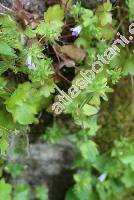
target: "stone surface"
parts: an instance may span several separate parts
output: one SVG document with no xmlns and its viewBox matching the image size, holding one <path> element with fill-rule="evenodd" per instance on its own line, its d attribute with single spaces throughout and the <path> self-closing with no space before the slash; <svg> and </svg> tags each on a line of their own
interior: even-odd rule
<svg viewBox="0 0 134 200">
<path fill-rule="evenodd" d="M 42 0 L 23 0 L 19 1 L 21 2 L 25 10 L 32 12 L 34 12 L 35 15 L 36 13 L 40 15 L 41 16 L 43 16 L 44 11 L 46 10 L 46 5 L 45 7 L 46 1 Z M 1 3 L 6 6 L 11 8 L 15 1 L 16 0 L 0 0 L 0 4 Z"/>
<path fill-rule="evenodd" d="M 11 7 L 12 3 L 12 0 L 0 0 L 0 4 L 1 3 L 6 6 L 9 7 Z"/>
<path fill-rule="evenodd" d="M 74 171 L 70 170 L 70 166 L 72 162 L 74 159 L 75 153 L 74 149 L 71 144 L 66 141 L 67 142 L 63 142 L 55 144 L 43 144 L 37 143 L 30 146 L 29 153 L 29 157 L 23 160 L 22 163 L 27 166 L 27 169 L 25 173 L 22 177 L 18 179 L 12 180 L 12 182 L 23 181 L 27 183 L 34 188 L 37 185 L 45 184 L 48 186 L 49 190 L 49 200 L 63 200 L 66 192 L 73 184 L 73 175 Z M 32 200 L 36 199 L 33 196 Z"/>
<path fill-rule="evenodd" d="M 23 5 L 25 10 L 29 10 L 28 11 L 37 13 L 41 16 L 42 16 L 46 9 L 44 8 L 46 8 L 45 5 L 45 1 L 43 0 L 21 0 L 21 2 Z"/>
</svg>

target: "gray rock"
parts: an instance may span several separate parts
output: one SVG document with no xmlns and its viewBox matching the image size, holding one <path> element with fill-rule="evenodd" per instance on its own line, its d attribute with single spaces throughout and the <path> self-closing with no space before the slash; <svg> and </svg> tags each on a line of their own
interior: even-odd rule
<svg viewBox="0 0 134 200">
<path fill-rule="evenodd" d="M 22 5 L 23 5 L 25 10 L 39 14 L 40 16 L 44 16 L 43 15 L 46 9 L 45 5 L 45 1 L 43 0 L 21 0 Z"/>
<path fill-rule="evenodd" d="M 55 144 L 42 144 L 38 143 L 31 146 L 30 145 L 29 153 L 29 157 L 22 161 L 25 166 L 26 164 L 27 168 L 27 169 L 25 173 L 22 177 L 19 177 L 19 179 L 12 180 L 12 182 L 18 182 L 22 181 L 27 183 L 34 188 L 37 185 L 46 184 L 49 189 L 49 200 L 63 200 L 66 192 L 67 191 L 69 187 L 73 185 L 73 175 L 74 171 L 70 170 L 70 166 L 73 161 L 75 156 L 75 152 L 73 147 L 70 143 L 66 141 L 67 142 L 63 142 Z M 33 196 L 32 200 L 36 199 Z"/>
<path fill-rule="evenodd" d="M 32 12 L 34 12 L 35 15 L 36 13 L 40 15 L 38 16 L 43 16 L 44 13 L 46 9 L 45 2 L 44 0 L 22 0 L 20 1 L 23 6 L 25 10 Z M 0 0 L 0 4 L 1 2 L 4 6 L 9 7 L 11 8 L 15 2 L 15 0 Z"/>
<path fill-rule="evenodd" d="M 4 6 L 11 7 L 12 5 L 12 0 L 0 0 L 0 4 L 1 2 Z"/>
</svg>

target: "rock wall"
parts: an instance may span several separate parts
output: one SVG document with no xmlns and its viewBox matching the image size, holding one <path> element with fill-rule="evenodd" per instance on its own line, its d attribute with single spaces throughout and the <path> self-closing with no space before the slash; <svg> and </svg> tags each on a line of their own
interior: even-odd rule
<svg viewBox="0 0 134 200">
<path fill-rule="evenodd" d="M 30 146 L 29 151 L 29 155 L 28 157 L 20 162 L 27 166 L 26 172 L 24 173 L 22 177 L 19 177 L 19 179 L 15 179 L 11 180 L 12 183 L 23 182 L 27 183 L 34 189 L 38 185 L 40 185 L 45 184 L 49 189 L 49 200 L 64 200 L 65 195 L 67 190 L 73 185 L 73 177 L 74 171 L 70 170 L 70 166 L 72 163 L 74 159 L 75 153 L 74 149 L 71 144 L 66 141 L 67 142 L 63 142 L 55 144 L 43 144 L 37 143 Z M 35 200 L 34 194 L 31 200 Z"/>
</svg>

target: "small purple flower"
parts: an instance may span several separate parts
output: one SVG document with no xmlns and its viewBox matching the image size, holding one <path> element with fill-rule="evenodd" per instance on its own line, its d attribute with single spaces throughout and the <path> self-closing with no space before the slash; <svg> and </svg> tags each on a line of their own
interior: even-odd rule
<svg viewBox="0 0 134 200">
<path fill-rule="evenodd" d="M 32 57 L 30 56 L 28 56 L 26 60 L 26 64 L 30 70 L 35 70 L 35 65 L 36 64 L 32 63 Z"/>
<path fill-rule="evenodd" d="M 30 57 L 29 55 L 26 60 L 26 65 L 28 65 L 26 66 L 31 65 L 32 59 L 31 55 Z"/>
<path fill-rule="evenodd" d="M 99 181 L 102 182 L 106 179 L 107 174 L 105 173 L 103 174 L 101 174 L 98 178 Z"/>
<path fill-rule="evenodd" d="M 82 29 L 82 26 L 80 25 L 76 27 L 70 29 L 72 32 L 72 36 L 76 36 L 77 37 L 80 33 Z"/>
</svg>

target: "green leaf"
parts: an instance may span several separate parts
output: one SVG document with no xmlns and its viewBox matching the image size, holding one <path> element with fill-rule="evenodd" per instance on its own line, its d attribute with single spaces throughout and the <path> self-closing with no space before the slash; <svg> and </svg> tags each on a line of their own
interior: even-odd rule
<svg viewBox="0 0 134 200">
<path fill-rule="evenodd" d="M 106 2 L 101 6 L 99 6 L 98 11 L 97 9 L 99 19 L 101 23 L 102 26 L 104 26 L 108 24 L 111 24 L 112 22 L 112 14 L 110 12 L 112 8 L 112 5 L 109 0 Z"/>
<path fill-rule="evenodd" d="M 94 162 L 96 160 L 98 153 L 98 151 L 96 145 L 93 141 L 90 140 L 90 141 L 85 142 L 81 144 L 80 145 L 79 147 L 82 155 L 84 159 L 90 161 L 90 162 Z"/>
<path fill-rule="evenodd" d="M 0 139 L 0 150 L 1 154 L 5 154 L 5 153 L 7 149 L 9 144 L 8 143 L 7 139 L 3 137 L 1 138 Z"/>
<path fill-rule="evenodd" d="M 29 200 L 30 198 L 30 189 L 28 185 L 21 183 L 19 183 L 15 185 L 15 188 L 13 198 L 14 196 L 13 200 Z"/>
<path fill-rule="evenodd" d="M 0 200 L 11 200 L 11 195 L 10 197 L 11 193 L 12 188 L 10 184 L 6 183 L 4 179 L 1 179 L 0 182 Z"/>
<path fill-rule="evenodd" d="M 134 172 L 133 172 L 128 169 L 127 171 L 121 179 L 123 183 L 124 183 L 127 188 L 132 187 L 134 186 Z"/>
<path fill-rule="evenodd" d="M 11 68 L 15 65 L 10 61 L 11 62 L 6 61 L 8 62 L 2 61 L 0 61 L 0 76 L 2 74 L 10 68 Z"/>
<path fill-rule="evenodd" d="M 48 191 L 47 187 L 46 187 L 42 185 L 43 186 L 37 186 L 36 189 L 36 198 L 38 198 L 40 200 L 48 200 Z"/>
<path fill-rule="evenodd" d="M 88 116 L 94 115 L 98 113 L 98 109 L 95 107 L 88 104 L 85 104 L 83 107 L 83 113 Z"/>
<path fill-rule="evenodd" d="M 52 127 L 47 127 L 47 128 L 44 135 L 43 134 L 43 139 L 48 142 L 51 143 L 55 143 L 57 140 L 57 142 L 61 140 L 63 140 L 64 136 L 68 133 L 67 129 L 63 127 L 63 129 L 58 123 L 54 122 Z"/>
<path fill-rule="evenodd" d="M 101 183 L 98 182 L 96 186 L 96 188 L 100 197 L 100 199 L 104 200 L 108 200 L 106 198 L 106 191 L 104 187 Z"/>
<path fill-rule="evenodd" d="M 116 32 L 111 25 L 108 24 L 102 27 L 102 34 L 105 39 L 109 40 L 114 38 Z"/>
<path fill-rule="evenodd" d="M 84 27 L 86 27 L 91 25 L 97 20 L 95 19 L 97 18 L 93 17 L 93 13 L 92 10 L 85 10 L 82 16 L 83 23 Z"/>
<path fill-rule="evenodd" d="M 41 96 L 48 97 L 53 93 L 55 92 L 55 88 L 54 90 L 55 86 L 54 83 L 52 79 L 48 80 L 47 80 L 44 85 L 44 86 L 41 87 L 39 91 L 41 95 Z"/>
<path fill-rule="evenodd" d="M 7 132 L 11 132 L 12 134 L 12 130 L 17 129 L 15 130 L 19 129 L 23 128 L 21 127 L 24 127 L 18 124 L 13 122 L 12 116 L 7 112 L 6 111 L 5 109 L 1 109 L 0 112 L 0 136 L 6 138 L 7 140 L 6 136 Z M 7 122 L 8 120 L 8 124 Z"/>
<path fill-rule="evenodd" d="M 133 21 L 134 19 L 134 1 L 132 0 L 126 0 L 126 1 L 128 5 L 129 11 L 129 15 L 130 21 Z"/>
<path fill-rule="evenodd" d="M 104 3 L 103 6 L 105 11 L 111 11 L 112 7 L 112 5 L 109 0 L 106 0 L 108 1 Z"/>
<path fill-rule="evenodd" d="M 25 169 L 25 166 L 15 162 L 12 162 L 8 164 L 5 169 L 8 173 L 10 173 L 13 178 L 15 178 L 22 175 Z"/>
<path fill-rule="evenodd" d="M 16 90 L 6 102 L 6 108 L 8 112 L 12 113 L 12 114 L 14 121 L 14 122 L 18 122 L 23 125 L 30 124 L 37 122 L 37 120 L 35 116 L 38 112 L 38 110 L 41 104 L 41 98 L 38 94 L 36 89 L 31 86 L 30 82 L 26 82 L 24 83 L 19 85 L 17 89 Z"/>
<path fill-rule="evenodd" d="M 6 86 L 7 82 L 7 81 L 4 77 L 0 77 L 0 88 L 1 90 Z"/>
<path fill-rule="evenodd" d="M 69 189 L 69 190 L 66 195 L 65 200 L 78 200 L 78 199 L 73 190 L 73 188 Z"/>
<path fill-rule="evenodd" d="M 94 95 L 90 101 L 91 104 L 97 106 L 99 106 L 101 102 L 100 103 L 100 98 L 99 94 L 94 94 Z"/>
<path fill-rule="evenodd" d="M 90 130 L 86 133 L 91 136 L 95 135 L 98 130 L 100 127 L 97 123 L 97 117 L 96 116 L 92 116 L 91 118 L 90 116 L 89 124 Z"/>
<path fill-rule="evenodd" d="M 49 22 L 41 22 L 38 26 L 36 30 L 36 32 L 44 37 L 48 40 L 54 42 L 54 40 L 58 38 L 59 37 L 62 30 L 63 29 L 61 29 L 63 25 L 64 25 L 62 21 L 56 20 Z"/>
<path fill-rule="evenodd" d="M 124 74 L 126 75 L 131 74 L 129 75 L 134 75 L 134 56 L 133 55 L 129 57 L 126 62 L 124 68 Z"/>
<path fill-rule="evenodd" d="M 17 57 L 16 56 L 14 49 L 11 48 L 6 42 L 2 41 L 0 41 L 0 54 L 7 56 L 13 57 Z"/>
<path fill-rule="evenodd" d="M 74 175 L 74 179 L 76 183 L 74 186 L 74 192 L 78 199 L 81 200 L 89 200 L 89 196 L 92 200 L 98 199 L 96 197 L 95 199 L 92 191 L 92 177 L 90 173 L 90 170 L 80 170 L 80 172 Z"/>
<path fill-rule="evenodd" d="M 108 12 L 104 12 L 100 14 L 99 13 L 99 18 L 101 22 L 101 25 L 104 26 L 108 24 L 111 24 L 112 22 L 112 14 Z"/>
<path fill-rule="evenodd" d="M 25 31 L 26 36 L 30 38 L 35 38 L 36 36 L 36 31 L 34 30 L 29 26 L 28 26 Z"/>
<path fill-rule="evenodd" d="M 107 74 L 108 73 L 110 78 L 111 78 L 113 84 L 117 83 L 121 77 L 121 70 L 122 69 L 118 68 L 114 70 L 107 70 Z"/>
<path fill-rule="evenodd" d="M 61 5 L 54 5 L 53 7 L 49 7 L 46 13 L 44 13 L 44 18 L 46 22 L 49 22 L 57 20 L 62 21 L 64 18 L 64 10 L 59 6 Z"/>
<path fill-rule="evenodd" d="M 21 124 L 25 125 L 26 124 L 31 124 L 32 122 L 36 122 L 34 115 L 38 113 L 37 112 L 36 108 L 35 108 L 31 105 L 25 104 L 25 103 L 21 106 L 16 106 L 16 108 L 14 108 L 14 113 L 13 117 L 14 115 L 14 119 L 15 123 L 17 121 Z"/>
</svg>

